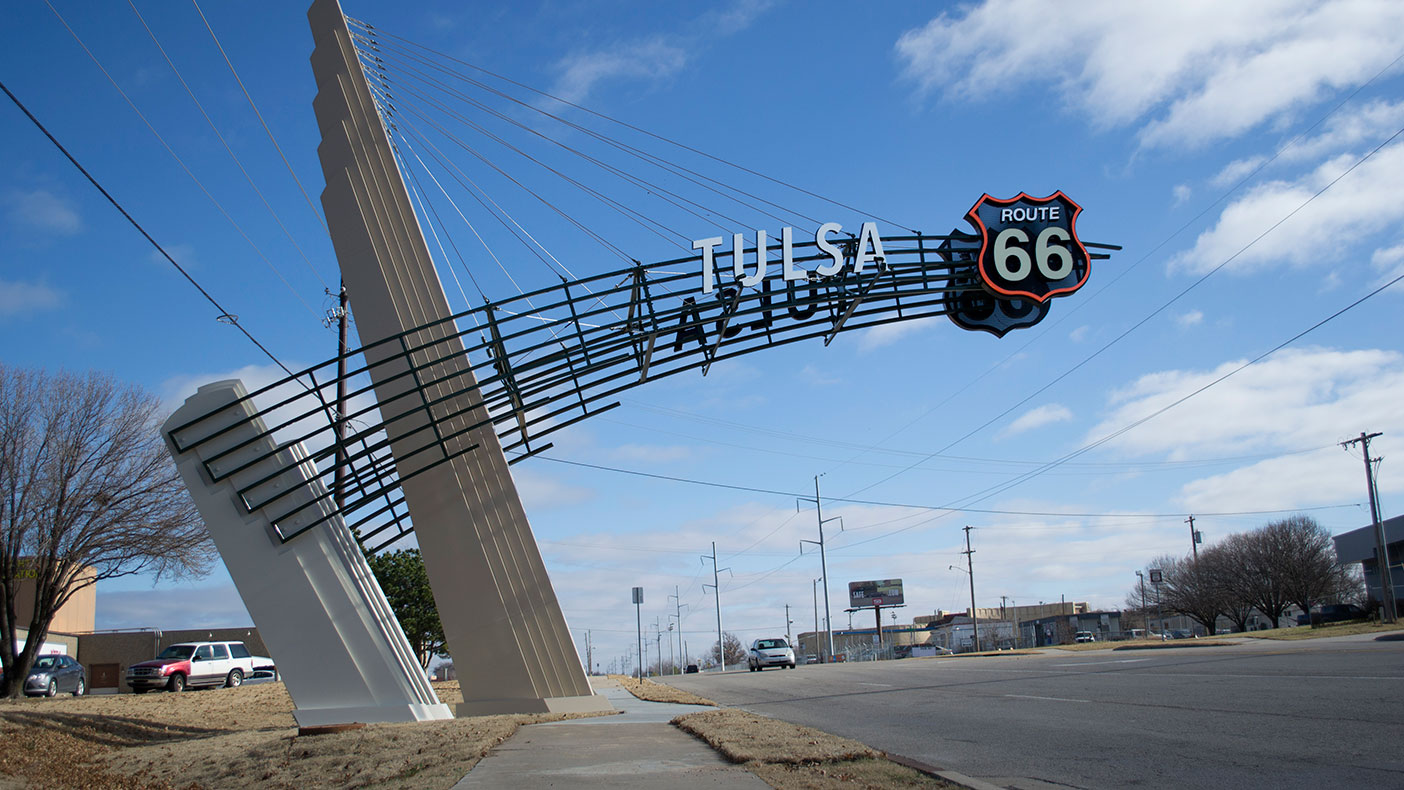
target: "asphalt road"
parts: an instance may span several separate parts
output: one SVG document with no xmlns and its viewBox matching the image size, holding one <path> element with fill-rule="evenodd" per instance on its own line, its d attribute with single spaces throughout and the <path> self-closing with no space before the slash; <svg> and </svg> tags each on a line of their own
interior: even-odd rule
<svg viewBox="0 0 1404 790">
<path fill-rule="evenodd" d="M 1247 640 L 1242 645 L 1153 650 L 1051 651 L 1029 656 L 942 658 L 672 677 L 665 681 L 725 704 L 854 738 L 872 746 L 1011 788 L 1393 788 L 1404 787 L 1404 642 L 1367 636 L 1286 642 Z"/>
</svg>

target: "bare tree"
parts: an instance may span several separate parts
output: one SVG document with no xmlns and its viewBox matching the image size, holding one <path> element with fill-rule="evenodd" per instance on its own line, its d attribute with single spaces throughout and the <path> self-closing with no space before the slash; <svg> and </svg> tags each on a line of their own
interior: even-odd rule
<svg viewBox="0 0 1404 790">
<path fill-rule="evenodd" d="M 174 467 L 158 429 L 159 400 L 138 388 L 121 385 L 105 374 L 50 374 L 0 365 L 0 666 L 3 670 L 0 697 L 17 697 L 56 613 L 79 590 L 103 580 L 142 572 L 159 577 L 204 574 L 214 557 L 213 545 Z M 34 584 L 33 610 L 16 612 L 20 582 Z M 29 629 L 24 647 L 15 653 L 18 628 Z"/>
<path fill-rule="evenodd" d="M 724 632 L 724 638 L 726 661 L 727 666 L 739 666 L 747 661 L 748 652 L 735 635 L 729 632 Z M 713 643 L 709 655 L 712 664 L 716 664 L 719 660 L 719 652 L 717 643 Z"/>
<path fill-rule="evenodd" d="M 1274 628 L 1290 604 L 1285 575 L 1278 558 L 1286 549 L 1282 533 L 1259 527 L 1249 532 L 1242 532 L 1230 536 L 1222 543 L 1227 552 L 1227 566 L 1223 581 L 1230 595 L 1240 603 L 1246 603 L 1271 620 Z"/>
<path fill-rule="evenodd" d="M 1280 553 L 1277 560 L 1288 599 L 1309 616 L 1312 607 L 1329 601 L 1341 588 L 1344 569 L 1338 565 L 1330 532 L 1309 516 L 1297 515 L 1268 524 L 1259 531 L 1273 535 L 1272 541 Z"/>
<path fill-rule="evenodd" d="M 1207 563 L 1202 555 L 1199 560 L 1188 558 L 1175 558 L 1166 556 L 1156 561 L 1163 574 L 1164 604 L 1167 609 L 1187 616 L 1204 627 L 1208 635 L 1213 635 L 1217 619 L 1224 608 L 1223 599 L 1226 592 L 1211 572 L 1212 559 Z M 1210 555 L 1210 549 L 1202 553 Z"/>
<path fill-rule="evenodd" d="M 1254 608 L 1252 603 L 1236 594 L 1235 587 L 1231 582 L 1231 576 L 1235 571 L 1235 556 L 1236 544 L 1227 540 L 1201 551 L 1198 563 L 1200 571 L 1216 589 L 1221 614 L 1229 620 L 1238 632 L 1246 632 L 1247 622 Z"/>
</svg>

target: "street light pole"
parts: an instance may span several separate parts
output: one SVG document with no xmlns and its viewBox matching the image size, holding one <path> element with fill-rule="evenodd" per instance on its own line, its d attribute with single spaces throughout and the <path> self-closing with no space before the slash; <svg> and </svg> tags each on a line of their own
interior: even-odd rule
<svg viewBox="0 0 1404 790">
<path fill-rule="evenodd" d="M 643 673 L 643 645 L 641 623 L 641 605 L 643 601 L 643 587 L 633 587 L 633 601 L 636 606 L 636 617 L 637 639 L 639 660 L 638 675 L 638 679 L 642 681 Z"/>
<path fill-rule="evenodd" d="M 1149 638 L 1148 628 L 1146 602 L 1145 604 L 1145 584 L 1143 572 L 1137 569 L 1135 572 L 1138 578 L 1138 585 L 1141 601 L 1141 609 L 1143 620 L 1143 631 L 1145 632 L 1142 637 Z"/>
</svg>

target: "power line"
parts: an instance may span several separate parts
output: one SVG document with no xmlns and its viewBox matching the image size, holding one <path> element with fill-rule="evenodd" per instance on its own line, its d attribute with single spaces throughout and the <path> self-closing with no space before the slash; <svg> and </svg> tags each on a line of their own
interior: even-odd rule
<svg viewBox="0 0 1404 790">
<path fill-rule="evenodd" d="M 264 354 L 291 377 L 293 372 L 275 356 L 246 329 L 233 314 L 226 309 L 177 262 L 76 159 L 6 86 L 0 81 L 0 88 L 10 99 L 80 172 L 164 258 L 220 312 L 219 318 L 234 326 Z"/>
<path fill-rule="evenodd" d="M 906 508 L 932 511 L 1032 516 L 1104 518 L 1181 518 L 1184 513 L 1104 513 L 1008 510 L 894 502 L 846 497 L 823 496 L 824 501 L 851 504 Z M 785 497 L 813 499 L 811 494 L 674 476 L 566 459 L 538 453 L 534 458 L 572 466 L 673 482 Z M 1262 515 L 1357 507 L 1359 502 L 1333 505 L 1295 508 L 1214 512 L 1197 511 L 1199 516 L 1233 516 Z"/>
</svg>

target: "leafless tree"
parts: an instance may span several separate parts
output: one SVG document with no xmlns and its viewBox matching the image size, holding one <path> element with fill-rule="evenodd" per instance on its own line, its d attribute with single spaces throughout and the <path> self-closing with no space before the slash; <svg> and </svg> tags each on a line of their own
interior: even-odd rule
<svg viewBox="0 0 1404 790">
<path fill-rule="evenodd" d="M 1290 603 L 1285 573 L 1277 558 L 1285 551 L 1282 534 L 1261 529 L 1235 534 L 1221 542 L 1228 552 L 1225 573 L 1222 580 L 1230 595 L 1240 603 L 1249 605 L 1270 620 L 1275 626 Z"/>
<path fill-rule="evenodd" d="M 1309 516 L 1297 515 L 1267 525 L 1258 531 L 1270 536 L 1279 553 L 1278 560 L 1288 599 L 1309 616 L 1312 607 L 1325 603 L 1337 595 L 1342 586 L 1342 575 L 1347 572 L 1337 562 L 1330 532 Z"/>
<path fill-rule="evenodd" d="M 1163 575 L 1163 601 L 1167 609 L 1187 616 L 1204 627 L 1210 636 L 1214 633 L 1217 619 L 1224 609 L 1225 590 L 1212 572 L 1214 558 L 1208 557 L 1213 551 L 1206 549 L 1198 560 L 1188 557 L 1183 558 L 1163 557 L 1156 562 Z"/>
<path fill-rule="evenodd" d="M 79 590 L 103 580 L 138 573 L 164 577 L 204 574 L 214 557 L 213 545 L 172 463 L 158 429 L 159 400 L 136 387 L 122 385 L 106 374 L 51 374 L 0 365 L 0 666 L 4 673 L 0 697 L 17 696 L 56 613 Z M 33 610 L 17 612 L 17 595 L 21 582 L 34 585 Z M 28 627 L 27 641 L 16 655 L 16 629 Z"/>
<path fill-rule="evenodd" d="M 748 651 L 734 634 L 724 631 L 724 638 L 726 662 L 727 667 L 739 666 L 747 662 Z M 719 661 L 719 652 L 717 643 L 713 643 L 709 655 L 710 662 L 714 665 Z"/>
</svg>

